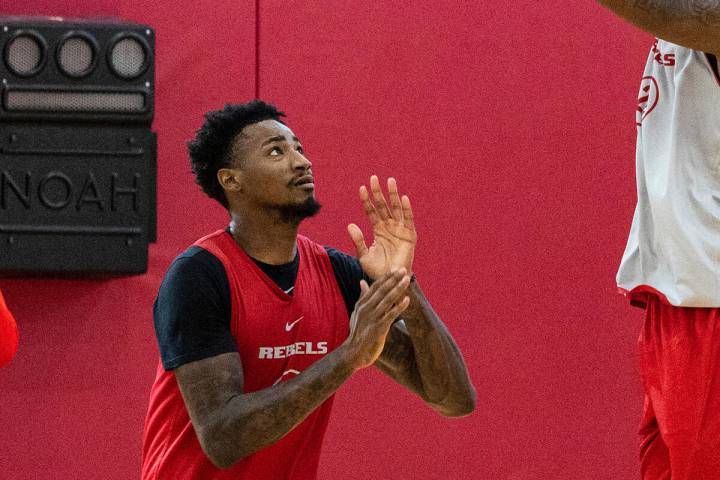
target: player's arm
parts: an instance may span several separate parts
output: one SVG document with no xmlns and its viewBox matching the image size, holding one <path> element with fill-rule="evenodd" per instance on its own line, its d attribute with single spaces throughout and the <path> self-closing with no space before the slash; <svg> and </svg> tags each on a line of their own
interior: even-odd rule
<svg viewBox="0 0 720 480">
<path fill-rule="evenodd" d="M 596 0 L 601 4 L 637 26 L 661 38 L 689 48 L 714 54 L 720 54 L 720 0 Z"/>
<path fill-rule="evenodd" d="M 385 339 L 393 321 L 409 304 L 409 298 L 405 295 L 410 280 L 404 269 L 386 274 L 369 288 L 363 281 L 362 293 L 351 318 L 350 334 L 343 344 L 292 379 L 263 390 L 250 393 L 243 393 L 243 372 L 239 353 L 227 353 L 185 364 L 175 370 L 176 378 L 201 446 L 210 460 L 219 468 L 227 468 L 242 458 L 281 439 L 336 391 L 354 372 L 373 364 L 382 351 Z"/>
<path fill-rule="evenodd" d="M 375 365 L 383 372 L 418 395 L 434 409 L 445 416 L 462 416 L 470 414 L 476 407 L 476 392 L 471 382 L 461 353 L 445 325 L 433 310 L 416 281 L 412 281 L 410 288 L 410 305 L 402 315 L 403 320 L 395 322 L 386 340 L 384 350 Z"/>
<path fill-rule="evenodd" d="M 405 325 L 399 322 L 395 323 L 386 341 L 385 349 L 377 365 L 385 373 L 420 396 L 435 410 L 447 416 L 462 416 L 471 413 L 475 408 L 476 394 L 468 375 L 467 369 L 457 346 L 443 323 L 433 310 L 417 283 L 413 282 L 410 291 L 411 304 L 403 316 Z M 360 187 L 360 199 L 368 219 L 373 226 L 374 242 L 368 249 L 361 231 L 355 224 L 348 225 L 348 230 L 355 244 L 362 269 L 371 278 L 377 278 L 389 269 L 403 267 L 411 271 L 417 237 L 410 200 L 407 196 L 400 197 L 394 178 L 388 178 L 389 205 L 384 196 L 376 176 L 372 176 L 370 183 L 373 199 L 365 186 Z"/>
</svg>

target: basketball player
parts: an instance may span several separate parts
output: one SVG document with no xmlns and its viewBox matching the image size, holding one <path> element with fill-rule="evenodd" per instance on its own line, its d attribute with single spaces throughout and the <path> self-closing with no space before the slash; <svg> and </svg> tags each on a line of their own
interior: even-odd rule
<svg viewBox="0 0 720 480">
<path fill-rule="evenodd" d="M 153 388 L 145 428 L 142 475 L 144 479 L 314 479 L 334 392 L 357 370 L 373 365 L 410 390 L 444 416 L 468 415 L 475 407 L 475 393 L 460 353 L 446 328 L 426 300 L 412 272 L 416 235 L 410 200 L 399 196 L 395 180 L 388 180 L 389 204 L 376 177 L 371 177 L 370 192 L 364 185 L 360 190 L 361 203 L 373 227 L 375 243 L 368 247 L 358 226 L 350 225 L 348 230 L 357 248 L 357 258 L 323 247 L 298 234 L 299 223 L 319 211 L 311 165 L 294 133 L 279 118 L 284 115 L 271 105 L 256 101 L 210 112 L 190 147 L 193 171 L 201 188 L 230 211 L 230 227 L 202 238 L 174 261 L 162 284 L 155 304 L 154 321 L 162 359 Z"/>
<path fill-rule="evenodd" d="M 4 298 L 0 290 L 0 368 L 10 363 L 16 353 L 18 346 L 18 331 L 14 317 L 5 304 Z"/>
<path fill-rule="evenodd" d="M 637 117 L 637 205 L 628 242 L 617 277 L 618 286 L 634 304 L 645 307 L 645 322 L 639 339 L 641 368 L 645 391 L 644 416 L 641 427 L 641 468 L 643 480 L 720 480 L 720 292 L 720 87 L 716 56 L 720 51 L 720 0 L 599 0 L 602 4 L 641 28 L 657 36 L 648 58 L 640 90 Z"/>
</svg>

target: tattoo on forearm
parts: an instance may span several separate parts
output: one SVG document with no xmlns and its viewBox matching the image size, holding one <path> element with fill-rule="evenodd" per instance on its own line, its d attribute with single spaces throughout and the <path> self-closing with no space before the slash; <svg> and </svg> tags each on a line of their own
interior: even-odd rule
<svg viewBox="0 0 720 480">
<path fill-rule="evenodd" d="M 233 464 L 239 459 L 276 442 L 302 421 L 335 391 L 352 373 L 352 369 L 339 358 L 339 349 L 332 352 L 306 369 L 303 374 L 273 387 L 242 394 L 244 382 L 240 358 L 237 353 L 223 354 L 181 366 L 175 374 L 193 425 L 203 448 L 213 463 L 224 468 Z"/>
<path fill-rule="evenodd" d="M 659 9 L 659 7 L 656 0 L 635 0 L 634 6 L 639 9 L 645 11 L 650 11 L 654 10 Z"/>
<path fill-rule="evenodd" d="M 716 26 L 720 27 L 720 0 L 634 0 L 634 7 L 645 12 L 661 12 L 666 15 L 678 18 L 691 18 L 710 26 Z"/>
<path fill-rule="evenodd" d="M 410 306 L 403 314 L 406 323 L 399 322 L 394 325 L 389 334 L 378 366 L 387 374 L 416 393 L 435 408 L 447 415 L 463 415 L 473 411 L 475 402 L 475 392 L 470 380 L 460 351 L 444 325 L 432 308 L 417 285 L 413 290 L 414 296 Z"/>
<path fill-rule="evenodd" d="M 691 9 L 693 15 L 698 17 L 701 22 L 711 26 L 716 26 L 720 27 L 720 0 L 694 0 L 696 1 L 689 1 Z"/>
</svg>

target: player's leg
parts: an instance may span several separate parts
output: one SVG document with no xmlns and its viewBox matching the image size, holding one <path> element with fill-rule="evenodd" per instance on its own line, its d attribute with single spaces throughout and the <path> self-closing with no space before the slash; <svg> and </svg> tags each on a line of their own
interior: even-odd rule
<svg viewBox="0 0 720 480">
<path fill-rule="evenodd" d="M 642 480 L 670 480 L 670 469 L 669 454 L 666 446 L 660 434 L 656 417 L 649 396 L 646 394 L 644 404 L 643 419 L 642 419 L 639 432 L 641 438 L 640 449 L 641 476 Z"/>
<path fill-rule="evenodd" d="M 720 309 L 698 309 L 694 323 L 698 324 L 694 330 L 703 339 L 698 339 L 695 343 L 701 347 L 695 355 L 694 364 L 698 373 L 697 381 L 698 387 L 697 407 L 692 413 L 698 420 L 698 425 L 694 447 L 688 453 L 691 457 L 686 478 L 696 480 L 714 480 L 720 478 Z"/>
<path fill-rule="evenodd" d="M 660 437 L 668 452 L 672 480 L 703 480 L 716 479 L 720 468 L 720 416 L 714 413 L 720 411 L 720 386 L 718 382 L 718 356 L 720 344 L 720 328 L 717 309 L 679 308 L 663 304 L 655 297 L 648 300 L 646 318 L 640 340 L 641 366 L 645 390 L 654 413 Z M 653 476 L 645 480 L 655 480 Z"/>
<path fill-rule="evenodd" d="M 633 305 L 640 306 L 645 309 L 645 319 L 638 343 L 640 352 L 640 370 L 645 390 L 643 416 L 640 426 L 639 433 L 641 438 L 640 447 L 641 480 L 670 480 L 670 462 L 668 449 L 663 440 L 652 400 L 654 390 L 652 386 L 657 383 L 656 376 L 657 369 L 656 358 L 653 354 L 655 337 L 653 334 L 656 321 L 654 317 L 659 313 L 654 302 L 654 295 L 644 295 Z"/>
</svg>

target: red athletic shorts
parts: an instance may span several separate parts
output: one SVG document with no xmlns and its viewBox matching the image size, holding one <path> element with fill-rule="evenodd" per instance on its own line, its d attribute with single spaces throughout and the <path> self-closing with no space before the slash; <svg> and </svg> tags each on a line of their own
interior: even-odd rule
<svg viewBox="0 0 720 480">
<path fill-rule="evenodd" d="M 641 441 L 640 460 L 643 480 L 720 480 L 720 308 L 689 308 L 675 307 L 662 302 L 658 296 L 644 293 L 646 300 L 644 325 L 639 338 L 640 366 L 645 393 L 644 412 L 640 429 Z"/>
</svg>

